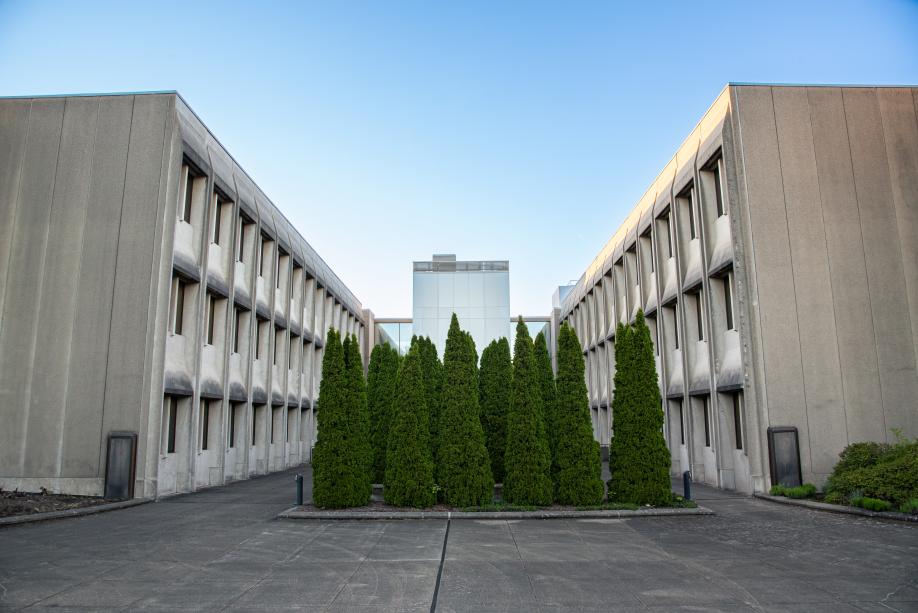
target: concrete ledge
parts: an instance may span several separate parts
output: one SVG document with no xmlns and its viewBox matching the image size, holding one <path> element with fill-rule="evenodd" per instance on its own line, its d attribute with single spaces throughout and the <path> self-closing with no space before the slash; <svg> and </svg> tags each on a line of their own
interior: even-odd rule
<svg viewBox="0 0 918 613">
<path fill-rule="evenodd" d="M 696 508 L 644 508 L 636 510 L 602 510 L 586 511 L 564 510 L 511 511 L 503 512 L 423 511 L 356 511 L 348 510 L 308 511 L 293 507 L 278 514 L 277 517 L 282 519 L 315 520 L 404 520 L 437 519 L 473 520 L 478 519 L 557 519 L 616 518 L 620 519 L 650 517 L 693 516 L 714 515 L 712 510 L 700 506 Z"/>
<path fill-rule="evenodd" d="M 832 504 L 803 499 L 794 499 L 781 496 L 774 496 L 769 494 L 759 493 L 755 493 L 754 497 L 777 503 L 823 511 L 843 514 L 856 515 L 874 518 L 918 523 L 918 515 L 894 512 L 880 512 L 849 506 Z"/>
<path fill-rule="evenodd" d="M 153 501 L 153 499 L 134 499 L 64 510 L 13 516 L 0 518 L 0 526 L 13 525 L 36 522 L 82 516 L 100 513 L 133 507 Z"/>
</svg>

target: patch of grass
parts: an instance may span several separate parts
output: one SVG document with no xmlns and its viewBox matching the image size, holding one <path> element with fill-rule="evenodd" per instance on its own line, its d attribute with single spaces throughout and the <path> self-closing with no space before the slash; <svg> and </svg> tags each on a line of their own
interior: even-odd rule
<svg viewBox="0 0 918 613">
<path fill-rule="evenodd" d="M 913 498 L 900 505 L 899 510 L 900 512 L 910 514 L 918 514 L 918 498 Z"/>
<path fill-rule="evenodd" d="M 779 484 L 773 485 L 769 492 L 772 496 L 782 496 L 794 499 L 798 499 L 813 498 L 817 492 L 815 485 L 808 483 L 802 484 L 804 485 L 793 487 L 787 487 Z"/>
<path fill-rule="evenodd" d="M 676 508 L 696 508 L 699 506 L 693 501 L 685 498 L 679 495 L 673 494 L 672 502 L 670 506 Z"/>
<path fill-rule="evenodd" d="M 858 497 L 850 500 L 851 505 L 873 511 L 885 512 L 891 510 L 892 506 L 889 502 L 875 498 L 865 497 Z"/>
<path fill-rule="evenodd" d="M 511 512 L 532 511 L 536 511 L 545 508 L 531 505 L 518 505 L 498 503 L 494 503 L 488 505 L 472 506 L 461 508 L 461 512 Z"/>
</svg>

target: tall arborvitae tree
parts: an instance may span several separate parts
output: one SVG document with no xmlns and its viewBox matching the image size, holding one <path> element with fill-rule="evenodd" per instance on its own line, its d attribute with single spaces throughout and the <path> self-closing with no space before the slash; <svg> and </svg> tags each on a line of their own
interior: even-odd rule
<svg viewBox="0 0 918 613">
<path fill-rule="evenodd" d="M 371 354 L 367 382 L 367 399 L 370 417 L 371 439 L 373 454 L 373 483 L 382 483 L 385 476 L 385 466 L 389 431 L 395 399 L 396 379 L 398 368 L 398 352 L 387 344 L 376 345 Z"/>
<path fill-rule="evenodd" d="M 669 472 L 671 459 L 662 432 L 664 419 L 651 338 L 643 313 L 639 311 L 634 326 L 620 326 L 616 339 L 616 370 L 613 403 L 613 436 L 610 448 L 610 464 L 609 499 L 654 505 L 665 505 L 671 502 L 672 496 Z"/>
<path fill-rule="evenodd" d="M 366 383 L 364 378 L 363 363 L 358 340 L 355 335 L 348 335 L 343 345 L 346 375 L 345 385 L 349 397 L 348 406 L 349 415 L 352 426 L 352 432 L 355 438 L 354 447 L 359 459 L 362 470 L 359 474 L 359 485 L 364 489 L 367 501 L 372 493 L 372 475 L 373 457 L 370 428 L 370 422 L 367 401 Z"/>
<path fill-rule="evenodd" d="M 436 465 L 437 453 L 436 449 L 437 441 L 437 426 L 441 403 L 443 368 L 439 358 L 435 344 L 427 337 L 416 337 L 419 346 L 424 385 L 425 385 L 426 403 L 429 419 L 431 452 Z M 416 342 L 413 337 L 412 343 Z"/>
<path fill-rule="evenodd" d="M 350 394 L 343 347 L 339 334 L 335 329 L 329 329 L 325 345 L 319 394 L 318 427 L 317 440 L 313 454 L 313 501 L 316 506 L 324 508 L 340 508 L 365 505 L 370 498 L 364 483 L 365 468 L 351 418 Z"/>
<path fill-rule="evenodd" d="M 536 372 L 540 393 L 543 419 L 552 459 L 554 458 L 555 448 L 555 420 L 557 396 L 555 379 L 546 340 L 544 333 L 540 331 L 537 335 L 534 342 L 534 356 Z"/>
<path fill-rule="evenodd" d="M 561 504 L 583 506 L 600 504 L 604 495 L 604 486 L 601 475 L 602 468 L 599 444 L 593 437 L 587 388 L 585 382 L 584 361 L 580 343 L 573 329 L 565 323 L 560 327 L 557 352 L 558 367 L 556 412 L 553 425 L 555 446 L 554 465 L 553 471 L 555 482 L 555 501 Z"/>
<path fill-rule="evenodd" d="M 437 430 L 437 482 L 441 489 L 442 499 L 448 504 L 461 507 L 488 504 L 493 500 L 493 480 L 490 468 L 490 461 L 479 417 L 477 373 L 474 345 L 460 329 L 455 313 L 452 318 L 444 353 L 443 370 L 443 384 Z"/>
<path fill-rule="evenodd" d="M 490 457 L 492 474 L 496 482 L 502 482 L 504 477 L 504 460 L 507 432 L 507 414 L 510 401 L 510 389 L 512 377 L 512 365 L 508 340 L 504 337 L 498 340 L 492 341 L 482 353 L 479 375 L 480 404 L 481 420 Z"/>
<path fill-rule="evenodd" d="M 429 428 L 426 405 L 426 393 L 423 380 L 421 349 L 422 343 L 415 341 L 399 367 L 397 381 L 397 398 L 388 442 L 386 466 L 384 496 L 387 503 L 399 506 L 422 508 L 430 506 L 435 502 L 434 480 L 433 475 L 434 467 L 429 444 Z"/>
<path fill-rule="evenodd" d="M 505 475 L 503 483 L 503 499 L 511 504 L 532 505 L 546 505 L 552 503 L 553 487 L 551 476 L 551 457 L 544 424 L 542 420 L 541 399 L 534 360 L 532 340 L 521 316 L 517 324 L 514 348 L 510 403 L 507 424 L 507 439 L 505 455 Z"/>
</svg>

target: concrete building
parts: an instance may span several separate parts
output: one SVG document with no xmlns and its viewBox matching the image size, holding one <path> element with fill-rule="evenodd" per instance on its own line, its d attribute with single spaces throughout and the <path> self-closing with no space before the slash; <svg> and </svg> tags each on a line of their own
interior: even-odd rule
<svg viewBox="0 0 918 613">
<path fill-rule="evenodd" d="M 413 334 L 431 337 L 442 359 L 449 327 L 453 313 L 458 316 L 461 327 L 472 335 L 479 353 L 493 340 L 503 337 L 510 338 L 509 261 L 456 261 L 456 255 L 434 255 L 431 261 L 417 261 L 413 263 Z"/>
<path fill-rule="evenodd" d="M 372 317 L 175 92 L 141 94 L 0 99 L 0 443 L 0 488 L 101 495 L 115 472 L 130 496 L 149 497 L 189 491 L 284 468 L 308 458 L 315 433 L 315 407 L 325 334 L 330 326 L 358 336 L 364 349 L 374 342 Z M 109 435 L 127 432 L 128 446 L 108 448 Z"/>
<path fill-rule="evenodd" d="M 674 475 L 690 469 L 696 480 L 745 492 L 766 490 L 772 483 L 772 460 L 777 472 L 798 465 L 803 480 L 822 484 L 846 444 L 864 440 L 891 441 L 897 428 L 910 437 L 918 436 L 918 141 L 918 88 L 728 85 L 560 305 L 555 317 L 572 324 L 582 341 L 596 438 L 607 445 L 615 422 L 610 412 L 615 368 L 614 337 L 618 322 L 631 322 L 642 308 L 653 335 Z M 786 455 L 793 448 L 780 432 L 782 427 L 795 428 L 799 439 L 799 458 Z M 775 432 L 774 449 L 769 450 L 769 430 Z M 596 223 L 601 220 L 573 220 L 569 223 Z"/>
</svg>

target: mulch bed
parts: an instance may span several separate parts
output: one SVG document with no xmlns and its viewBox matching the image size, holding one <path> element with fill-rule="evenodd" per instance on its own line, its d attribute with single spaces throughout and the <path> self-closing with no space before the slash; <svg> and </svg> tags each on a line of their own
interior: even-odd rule
<svg viewBox="0 0 918 613">
<path fill-rule="evenodd" d="M 93 506 L 113 502 L 100 497 L 18 492 L 0 491 L 0 517 L 7 517 L 65 510 Z"/>
</svg>

